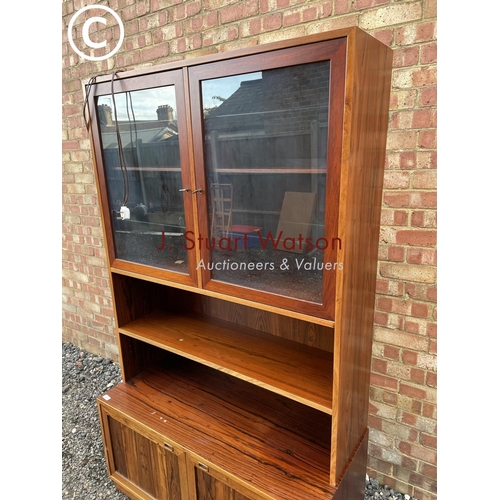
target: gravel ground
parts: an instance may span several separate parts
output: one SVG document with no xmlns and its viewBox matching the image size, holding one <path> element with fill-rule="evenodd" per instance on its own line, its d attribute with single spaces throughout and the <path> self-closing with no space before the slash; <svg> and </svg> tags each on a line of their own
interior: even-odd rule
<svg viewBox="0 0 500 500">
<path fill-rule="evenodd" d="M 115 500 L 124 500 L 128 498 L 117 490 L 107 474 L 96 402 L 96 397 L 121 381 L 120 367 L 108 359 L 104 359 L 83 350 L 69 343 L 62 343 L 62 499 L 92 500 L 96 499 Z M 416 500 L 409 496 L 395 491 L 387 486 L 380 485 L 377 480 L 366 478 L 365 500 Z"/>
<path fill-rule="evenodd" d="M 63 468 L 62 481 L 62 499 L 91 500 L 95 499 L 124 500 L 128 498 L 117 490 L 107 474 L 96 402 L 96 397 L 121 381 L 119 365 L 82 350 L 69 343 L 62 343 L 62 464 Z"/>
</svg>

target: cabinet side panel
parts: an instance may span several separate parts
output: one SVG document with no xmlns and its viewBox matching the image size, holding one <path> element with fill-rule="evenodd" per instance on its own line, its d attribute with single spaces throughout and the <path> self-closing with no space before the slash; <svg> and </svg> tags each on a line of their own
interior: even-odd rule
<svg viewBox="0 0 500 500">
<path fill-rule="evenodd" d="M 115 305 L 118 325 L 116 326 L 120 327 L 151 312 L 159 307 L 161 294 L 161 287 L 157 284 L 141 280 L 118 274 L 113 274 L 113 288 Z"/>
<path fill-rule="evenodd" d="M 337 274 L 336 321 L 334 348 L 334 381 L 331 482 L 338 481 L 342 471 L 364 433 L 367 425 L 374 305 L 376 280 L 385 148 L 387 135 L 392 56 L 391 50 L 359 29 L 354 29 L 348 37 L 348 64 L 346 84 L 346 97 L 339 219 L 340 236 L 343 243 L 342 253 L 343 271 Z"/>
<path fill-rule="evenodd" d="M 335 493 L 334 500 L 363 500 L 365 491 L 365 481 L 367 458 L 368 436 L 368 431 L 367 431 L 353 458 L 345 472 Z"/>
<path fill-rule="evenodd" d="M 124 335 L 119 335 L 120 347 L 124 365 L 122 371 L 124 381 L 128 381 L 146 369 L 155 367 L 165 363 L 169 358 L 169 352 Z"/>
</svg>

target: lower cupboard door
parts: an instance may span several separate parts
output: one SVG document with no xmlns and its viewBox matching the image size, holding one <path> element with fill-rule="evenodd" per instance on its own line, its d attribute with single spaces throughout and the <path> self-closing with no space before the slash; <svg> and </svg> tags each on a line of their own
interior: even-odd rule
<svg viewBox="0 0 500 500">
<path fill-rule="evenodd" d="M 207 467 L 200 463 L 195 469 L 196 496 L 196 500 L 251 500 L 257 498 L 261 498 L 249 491 L 248 494 L 251 496 L 246 496 L 224 482 L 211 475 Z M 235 485 L 239 489 L 243 489 L 241 486 Z"/>
<path fill-rule="evenodd" d="M 186 496 L 182 497 L 180 471 L 180 463 L 183 459 L 183 454 L 179 457 L 170 445 L 160 445 L 106 414 L 108 437 L 107 441 L 108 453 L 108 463 L 111 478 L 116 482 L 119 488 L 132 498 L 142 499 L 169 500 L 185 500 Z"/>
</svg>

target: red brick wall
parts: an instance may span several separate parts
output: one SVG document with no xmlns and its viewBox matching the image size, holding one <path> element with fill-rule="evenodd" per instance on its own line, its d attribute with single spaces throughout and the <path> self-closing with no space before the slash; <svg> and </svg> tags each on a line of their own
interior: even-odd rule
<svg viewBox="0 0 500 500">
<path fill-rule="evenodd" d="M 85 61 L 74 53 L 68 42 L 67 29 L 72 14 L 88 3 L 81 0 L 63 1 L 63 304 L 63 339 L 100 355 L 116 359 L 117 350 L 113 334 L 112 307 L 90 146 L 82 115 L 82 82 L 96 74 L 118 69 L 128 69 L 233 49 L 355 25 L 371 33 L 394 49 L 394 68 L 384 192 L 374 335 L 370 414 L 369 475 L 421 500 L 435 499 L 436 485 L 436 0 L 338 0 L 328 1 L 280 0 L 197 0 L 185 2 L 177 0 L 108 0 L 107 5 L 118 13 L 125 25 L 125 43 L 113 58 L 100 62 Z M 116 26 L 103 30 L 109 41 L 118 35 Z"/>
</svg>

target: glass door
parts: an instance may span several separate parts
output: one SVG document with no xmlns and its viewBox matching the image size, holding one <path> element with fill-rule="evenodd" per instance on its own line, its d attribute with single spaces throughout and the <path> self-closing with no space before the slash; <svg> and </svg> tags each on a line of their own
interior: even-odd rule
<svg viewBox="0 0 500 500">
<path fill-rule="evenodd" d="M 187 149 L 187 135 L 182 74 L 179 70 L 148 77 L 120 81 L 119 74 L 104 88 L 99 87 L 96 102 L 102 170 L 109 209 L 107 231 L 112 239 L 112 266 L 194 284 L 195 271 L 185 244 L 184 233 L 193 227 L 191 186 Z M 155 85 L 148 88 L 148 83 Z"/>
<path fill-rule="evenodd" d="M 335 94 L 343 82 L 343 59 L 338 71 L 338 61 L 331 61 L 338 48 L 338 42 L 328 42 L 224 63 L 207 68 L 193 69 L 190 74 L 191 95 L 200 116 L 192 120 L 201 125 L 194 133 L 198 154 L 195 158 L 198 176 L 203 175 L 206 217 L 203 225 L 204 233 L 193 239 L 192 245 L 197 245 L 202 257 L 196 266 L 204 276 L 203 284 L 207 288 L 309 313 L 316 313 L 330 306 L 327 290 L 332 289 L 335 275 L 341 265 L 335 258 L 341 241 L 336 237 L 337 215 L 332 209 L 338 196 L 335 186 L 328 186 L 329 170 L 337 167 L 341 149 L 335 144 L 333 127 L 338 127 L 343 122 L 331 110 L 337 98 Z M 332 85 L 332 74 L 337 83 Z"/>
</svg>

